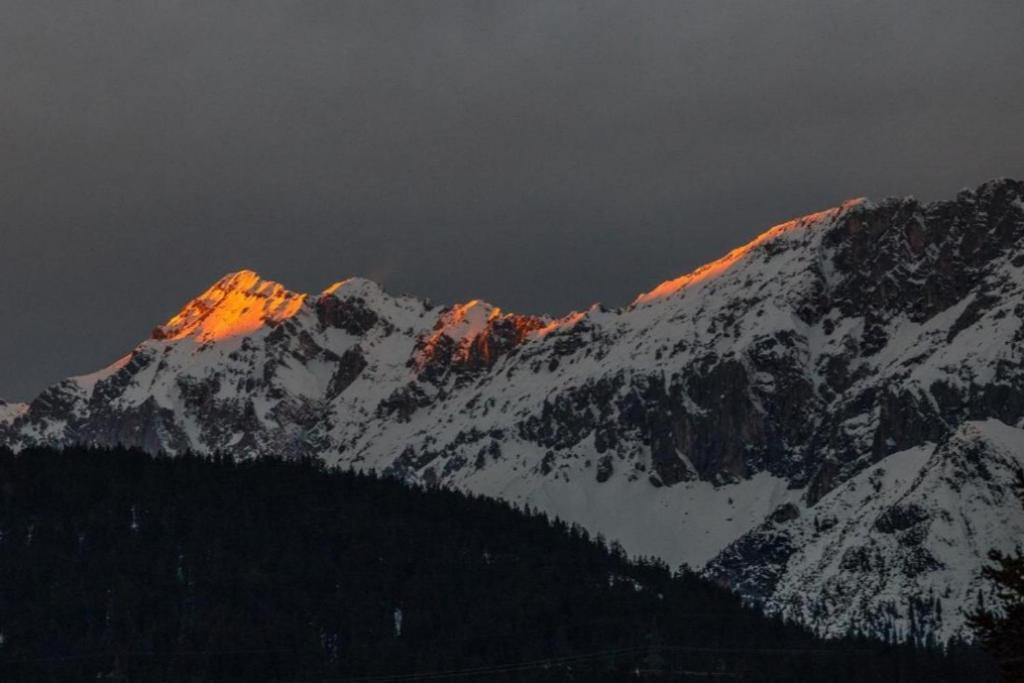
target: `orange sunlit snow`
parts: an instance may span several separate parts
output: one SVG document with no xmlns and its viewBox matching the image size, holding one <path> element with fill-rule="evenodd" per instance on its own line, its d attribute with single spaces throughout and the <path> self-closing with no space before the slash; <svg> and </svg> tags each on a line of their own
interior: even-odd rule
<svg viewBox="0 0 1024 683">
<path fill-rule="evenodd" d="M 261 279 L 255 272 L 245 270 L 225 277 L 187 305 L 184 309 L 157 330 L 157 336 L 162 339 L 180 339 L 191 336 L 201 342 L 214 341 L 255 332 L 269 322 L 279 322 L 296 315 L 302 308 L 308 295 L 291 292 L 278 283 Z"/>
<path fill-rule="evenodd" d="M 723 257 L 702 266 L 686 275 L 664 282 L 652 290 L 637 297 L 633 304 L 642 304 L 666 297 L 694 284 L 710 279 L 726 271 L 760 245 L 781 234 L 800 227 L 806 227 L 824 220 L 831 219 L 847 208 L 863 201 L 856 199 L 845 202 L 839 207 L 804 216 L 775 226 L 762 233 L 750 242 L 731 251 Z"/>
</svg>

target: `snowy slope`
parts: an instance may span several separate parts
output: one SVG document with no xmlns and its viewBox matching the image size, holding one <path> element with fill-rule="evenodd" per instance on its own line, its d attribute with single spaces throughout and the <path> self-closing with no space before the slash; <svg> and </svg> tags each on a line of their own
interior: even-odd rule
<svg viewBox="0 0 1024 683">
<path fill-rule="evenodd" d="M 10 403 L 0 398 L 0 429 L 4 425 L 13 422 L 13 420 L 27 411 L 29 405 L 22 403 Z"/>
<path fill-rule="evenodd" d="M 346 279 L 315 295 L 297 293 L 246 270 L 222 278 L 118 362 L 94 374 L 65 380 L 0 420 L 0 437 L 13 447 L 74 442 L 124 444 L 171 452 L 227 450 L 242 454 L 310 455 L 419 482 L 459 487 L 540 507 L 621 542 L 627 550 L 701 567 L 752 598 L 836 633 L 852 625 L 903 636 L 950 635 L 958 629 L 985 551 L 1015 538 L 1019 500 L 983 498 L 973 485 L 950 490 L 926 479 L 913 490 L 933 497 L 966 531 L 946 534 L 958 556 L 924 543 L 913 550 L 926 566 L 925 550 L 949 571 L 890 571 L 912 552 L 870 526 L 885 505 L 896 505 L 933 458 L 958 463 L 954 440 L 980 428 L 985 461 L 997 461 L 1003 489 L 1017 448 L 1009 434 L 1024 420 L 1024 271 L 1024 184 L 1003 179 L 960 194 L 952 201 L 923 205 L 913 199 L 857 200 L 770 229 L 719 260 L 639 295 L 629 307 L 612 311 L 598 305 L 557 319 L 518 315 L 479 300 L 440 309 L 414 298 L 393 296 L 366 279 Z M 932 600 L 936 590 L 943 593 L 943 616 L 918 627 L 910 602 Z M 878 585 L 865 581 L 852 558 L 870 540 L 890 564 L 865 564 Z M 860 498 L 847 490 L 868 477 L 880 478 L 880 491 Z M 856 604 L 833 600 L 848 584 L 859 586 Z M 837 518 L 829 533 L 806 525 L 826 517 Z M 884 604 L 893 616 L 883 623 L 868 619 Z M 814 584 L 820 596 L 799 595 L 794 586 Z M 961 475 L 973 483 L 981 474 L 968 468 Z"/>
<path fill-rule="evenodd" d="M 812 507 L 791 506 L 727 549 L 712 563 L 710 574 L 725 579 L 732 573 L 742 574 L 749 593 L 767 595 L 767 609 L 810 623 L 831 636 L 859 630 L 904 639 L 947 638 L 960 633 L 965 612 L 993 595 L 977 573 L 979 562 L 991 549 L 1011 552 L 1024 536 L 1024 505 L 1016 486 L 1024 472 L 1024 430 L 992 420 L 967 422 L 940 444 L 924 444 L 890 456 L 839 486 Z M 752 562 L 755 554 L 772 558 L 773 562 Z M 753 576 L 747 569 L 757 563 L 763 571 Z"/>
</svg>

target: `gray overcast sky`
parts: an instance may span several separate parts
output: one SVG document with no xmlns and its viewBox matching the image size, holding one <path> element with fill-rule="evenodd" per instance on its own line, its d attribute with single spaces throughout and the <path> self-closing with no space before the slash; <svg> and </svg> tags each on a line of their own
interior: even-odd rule
<svg viewBox="0 0 1024 683">
<path fill-rule="evenodd" d="M 227 271 L 248 267 L 300 291 L 314 291 L 353 273 L 375 278 L 390 289 L 448 302 L 480 297 L 514 311 L 563 313 L 599 300 L 614 306 L 741 243 L 771 224 L 861 195 L 942 198 L 996 176 L 1024 176 L 1024 6 L 1020 0 L 810 1 L 536 2 L 311 2 L 1 0 L 0 55 L 0 396 L 22 400 L 64 376 L 95 370 L 124 353 L 178 307 Z"/>
</svg>

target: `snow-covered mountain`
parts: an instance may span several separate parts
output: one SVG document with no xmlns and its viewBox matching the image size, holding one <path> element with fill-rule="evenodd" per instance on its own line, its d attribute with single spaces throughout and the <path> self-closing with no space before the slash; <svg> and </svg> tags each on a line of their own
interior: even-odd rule
<svg viewBox="0 0 1024 683">
<path fill-rule="evenodd" d="M 440 309 L 413 298 L 392 296 L 367 279 L 346 279 L 315 295 L 297 293 L 246 270 L 222 278 L 123 358 L 102 371 L 52 385 L 26 407 L 0 405 L 0 440 L 17 449 L 34 444 L 123 444 L 171 452 L 191 450 L 310 455 L 419 482 L 454 486 L 531 505 L 572 520 L 623 544 L 627 551 L 691 564 L 761 603 L 835 634 L 852 628 L 901 637 L 952 636 L 984 589 L 977 572 L 989 548 L 1011 549 L 1024 533 L 1024 506 L 1010 484 L 1024 471 L 1024 183 L 1002 179 L 959 194 L 954 200 L 924 205 L 912 199 L 858 200 L 772 228 L 719 260 L 641 295 L 629 306 L 615 311 L 598 306 L 555 319 L 512 314 L 479 300 Z"/>
</svg>

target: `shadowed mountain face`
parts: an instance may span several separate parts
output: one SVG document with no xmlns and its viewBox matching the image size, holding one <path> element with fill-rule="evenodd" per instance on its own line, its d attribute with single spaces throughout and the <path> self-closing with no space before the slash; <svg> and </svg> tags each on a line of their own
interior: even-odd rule
<svg viewBox="0 0 1024 683">
<path fill-rule="evenodd" d="M 1024 530 L 1024 511 L 1008 485 L 1024 463 L 1024 370 L 1022 366 L 1024 295 L 1024 183 L 1001 179 L 961 193 L 951 201 L 923 205 L 912 199 L 858 200 L 772 228 L 719 260 L 639 296 L 631 306 L 613 311 L 598 306 L 557 319 L 515 315 L 480 300 L 441 309 L 414 298 L 391 296 L 369 281 L 352 277 L 316 295 L 297 294 L 247 271 L 224 277 L 110 368 L 52 386 L 26 406 L 0 405 L 0 435 L 13 448 L 74 443 L 138 446 L 152 452 L 229 451 L 244 454 L 311 455 L 420 482 L 436 483 L 529 503 L 622 541 L 627 550 L 698 566 L 776 611 L 802 618 L 828 633 L 857 629 L 903 637 L 954 635 L 962 626 L 959 608 L 976 600 L 978 566 L 989 547 L 1009 547 Z M 816 592 L 797 591 L 810 572 L 834 582 Z M 983 480 L 985 493 L 965 498 Z"/>
</svg>

